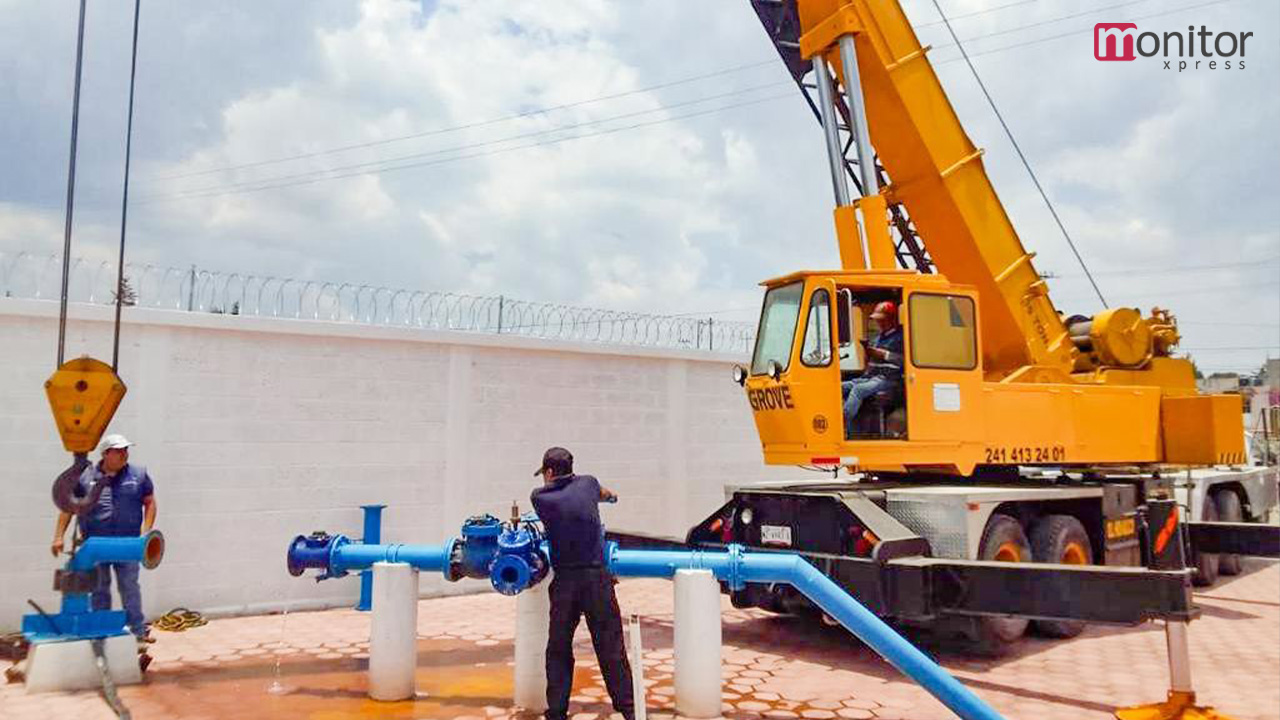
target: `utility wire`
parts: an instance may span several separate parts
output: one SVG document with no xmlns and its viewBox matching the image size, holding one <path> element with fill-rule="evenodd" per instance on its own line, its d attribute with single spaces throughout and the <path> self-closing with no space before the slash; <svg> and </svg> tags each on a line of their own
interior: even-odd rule
<svg viewBox="0 0 1280 720">
<path fill-rule="evenodd" d="M 790 81 L 781 81 L 699 98 L 674 104 L 540 130 L 483 141 L 453 146 L 435 150 L 313 170 L 304 172 L 190 189 L 166 195 L 154 195 L 143 198 L 143 203 L 163 199 L 197 196 L 209 191 L 234 189 L 266 183 L 317 177 L 332 173 L 367 168 L 375 169 L 379 166 L 391 163 L 437 156 L 519 140 L 550 135 L 561 131 L 577 129 L 612 121 L 656 113 L 771 88 L 792 85 Z"/>
<path fill-rule="evenodd" d="M 1198 321 L 1187 321 L 1179 318 L 1177 322 L 1179 326 L 1188 325 L 1234 327 L 1262 327 L 1271 328 L 1280 327 L 1280 321 L 1252 323 L 1234 322 Z"/>
<path fill-rule="evenodd" d="M 956 44 L 979 86 L 1003 128 L 1036 187 L 1049 209 L 1055 221 L 1098 296 L 1104 308 L 1108 306 L 1104 296 L 1089 271 L 1087 265 L 1079 253 L 1074 243 L 1013 135 L 982 80 L 937 0 L 931 0 Z"/>
<path fill-rule="evenodd" d="M 493 124 L 506 120 L 546 113 L 557 109 L 578 106 L 655 89 L 677 85 L 744 69 L 776 63 L 776 58 L 770 60 L 733 67 L 709 73 L 651 86 L 643 89 L 608 95 L 549 108 L 544 108 L 519 114 L 471 124 L 439 129 L 414 135 L 346 146 L 272 160 L 267 160 L 250 163 L 163 177 L 172 179 L 202 175 L 218 172 L 286 162 L 290 160 L 320 156 L 346 150 L 393 142 L 403 139 L 446 133 L 471 127 Z M 249 192 L 290 187 L 292 183 L 282 183 L 256 188 L 250 186 L 266 183 L 274 183 L 293 176 L 277 176 L 273 178 L 245 181 L 228 185 L 217 185 L 204 188 L 165 195 L 144 197 L 139 203 L 150 203 L 165 200 L 213 197 L 240 192 Z M 427 153 L 419 153 L 407 156 L 396 156 L 360 164 L 365 167 L 397 162 L 407 159 L 443 154 L 448 152 L 502 142 L 499 140 L 444 149 Z M 967 57 L 977 57 L 1079 34 L 1082 31 L 1076 31 L 1001 47 L 973 54 Z M 1232 0 L 1215 0 L 1211 2 L 1183 7 L 1139 17 L 1133 19 L 1145 19 L 1223 3 Z M 416 167 L 432 165 L 495 154 L 494 151 L 450 158 L 438 162 L 424 163 L 413 165 Z M 349 173 L 330 177 L 322 177 L 317 180 L 309 180 L 295 184 L 311 184 L 318 181 L 358 176 L 366 173 Z M 334 168 L 299 174 L 297 177 L 310 177 L 356 166 L 345 166 L 341 168 Z M 505 138 L 505 142 L 522 137 L 555 132 L 554 129 Z M 642 113 L 632 113 L 626 115 L 594 121 L 588 121 L 578 125 L 587 125 Z M 1022 3 L 1008 5 L 962 16 L 967 17 L 1007 7 L 1012 7 Z M 508 149 L 515 150 L 539 146 L 553 143 L 535 143 Z M 708 113 L 696 113 L 668 119 L 675 120 L 707 114 Z M 933 63 L 937 65 L 958 61 L 966 58 L 955 58 L 951 60 L 944 60 Z M 624 129 L 631 129 L 659 123 L 640 123 Z M 645 112 L 653 112 L 666 108 L 680 106 L 661 106 Z M 780 95 L 772 99 L 786 99 L 791 95 Z M 741 105 L 730 105 L 721 109 L 729 109 Z M 757 104 L 763 101 L 752 101 L 745 104 Z M 403 169 L 399 167 L 391 167 L 384 170 Z M 750 88 L 739 92 L 746 92 L 759 88 Z M 559 129 L 573 128 L 577 126 L 566 126 Z M 218 192 L 228 188 L 231 192 Z M 576 138 L 565 138 L 557 142 Z M 916 27 L 923 27 L 929 24 L 922 24 Z M 721 96 L 736 94 L 731 92 Z M 242 191 L 239 188 L 248 188 Z"/>
<path fill-rule="evenodd" d="M 460 124 L 442 128 L 372 141 L 344 145 L 315 151 L 276 158 L 176 174 L 155 176 L 149 180 L 173 180 L 252 168 L 335 154 L 350 150 L 374 147 L 410 140 L 452 133 L 550 113 L 560 110 L 583 106 L 685 84 L 777 63 L 776 59 L 772 59 L 728 67 L 717 70 L 631 90 L 523 112 L 482 121 Z M 954 17 L 950 20 L 968 18 L 1035 2 L 1039 0 L 1022 0 L 1012 3 Z M 1015 28 L 967 39 L 974 40 L 1023 29 Z M 920 28 L 940 24 L 942 20 L 914 26 Z M 1035 25 L 1055 22 L 1065 18 L 1052 18 Z"/>
<path fill-rule="evenodd" d="M 172 180 L 281 163 L 333 154 L 355 149 L 362 149 L 472 129 L 602 102 L 681 85 L 776 63 L 774 59 L 740 65 L 631 90 L 523 112 L 482 121 L 460 124 L 411 134 L 335 147 L 278 158 L 152 178 L 156 180 Z"/>
<path fill-rule="evenodd" d="M 970 54 L 968 58 L 975 58 L 1060 39 L 1091 33 L 1091 29 L 1076 30 L 994 48 Z M 1150 19 L 1180 13 L 1185 11 L 1203 8 L 1230 2 L 1234 0 L 1214 0 L 1208 2 L 1180 7 L 1133 17 L 1131 21 Z M 935 62 L 934 65 L 942 65 L 960 61 L 965 58 L 951 58 Z"/>
<path fill-rule="evenodd" d="M 1182 296 L 1219 292 L 1223 293 L 1260 287 L 1276 287 L 1280 280 L 1267 281 L 1251 283 L 1241 283 L 1230 285 L 1199 287 L 1188 289 L 1179 289 L 1175 291 L 1149 292 L 1134 294 L 1124 294 L 1123 297 L 1127 300 L 1143 298 L 1167 298 L 1173 295 Z M 1067 297 L 1058 299 L 1063 303 L 1079 302 L 1087 298 L 1081 297 Z"/>
<path fill-rule="evenodd" d="M 1110 275 L 1141 276 L 1146 275 L 1157 275 L 1241 267 L 1247 267 L 1251 269 L 1261 269 L 1270 270 L 1274 269 L 1263 265 L 1280 260 L 1280 256 L 1275 257 L 1263 258 L 1252 261 L 1185 266 L 1178 266 L 1150 269 L 1122 269 L 1094 272 L 1097 276 Z M 1056 275 L 1045 274 L 1044 278 L 1052 280 L 1084 277 L 1079 273 Z"/>
<path fill-rule="evenodd" d="M 1039 0 L 1019 0 L 1019 1 L 969 13 L 955 15 L 950 18 L 953 21 L 982 15 L 1010 8 L 1037 2 Z M 913 27 L 917 29 L 925 27 L 935 26 L 944 23 L 941 20 L 918 24 Z"/>
<path fill-rule="evenodd" d="M 725 110 L 793 97 L 792 92 L 712 108 L 696 112 L 561 138 L 555 138 L 543 141 L 426 161 L 361 170 L 305 179 L 233 189 L 214 188 L 207 192 L 200 192 L 150 197 L 147 201 L 154 202 L 168 200 L 203 198 L 249 193 L 291 187 L 363 175 L 370 175 L 430 166 L 506 153 L 519 150 L 552 145 L 570 141 L 595 137 L 721 112 Z M 270 183 L 281 178 L 256 181 Z M 404 159 L 399 158 L 381 162 L 392 162 Z"/>
<path fill-rule="evenodd" d="M 995 31 L 970 38 L 966 38 L 963 42 L 970 42 L 975 40 L 991 38 L 1060 22 L 1066 20 L 1089 16 L 1095 16 L 1098 12 L 1117 9 L 1139 4 L 1150 2 L 1150 0 L 1129 0 L 1129 1 L 1106 6 L 1096 7 L 1084 12 L 1055 17 L 1022 25 Z M 958 45 L 958 42 L 933 46 L 933 51 Z"/>
<path fill-rule="evenodd" d="M 1188 352 L 1227 351 L 1238 351 L 1267 350 L 1280 349 L 1280 345 L 1274 345 L 1270 346 L 1225 346 L 1177 348 L 1181 351 Z"/>
</svg>

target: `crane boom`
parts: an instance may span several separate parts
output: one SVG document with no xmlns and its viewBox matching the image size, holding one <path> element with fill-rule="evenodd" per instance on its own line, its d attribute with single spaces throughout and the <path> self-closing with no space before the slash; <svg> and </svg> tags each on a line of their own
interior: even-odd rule
<svg viewBox="0 0 1280 720">
<path fill-rule="evenodd" d="M 845 74 L 830 35 L 853 30 L 870 137 L 892 181 L 881 193 L 907 207 L 936 265 L 950 280 L 975 286 L 984 312 L 979 332 L 986 376 L 997 380 L 1030 365 L 1072 372 L 1077 351 L 1047 292 L 1046 284 L 1036 271 L 986 173 L 981 154 L 965 132 L 905 14 L 896 2 L 881 0 L 840 5 L 837 0 L 802 0 L 798 7 L 801 26 L 800 51 L 808 56 L 824 50 L 842 83 Z"/>
</svg>

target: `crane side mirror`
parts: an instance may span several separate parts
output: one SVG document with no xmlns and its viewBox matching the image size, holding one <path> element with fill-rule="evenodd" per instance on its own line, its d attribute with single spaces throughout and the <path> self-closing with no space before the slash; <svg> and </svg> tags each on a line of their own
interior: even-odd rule
<svg viewBox="0 0 1280 720">
<path fill-rule="evenodd" d="M 740 365 L 735 365 L 732 370 L 734 383 L 735 382 L 741 386 L 744 386 L 747 378 L 747 372 L 745 368 Z"/>
<path fill-rule="evenodd" d="M 775 381 L 779 380 L 782 370 L 781 365 L 775 360 L 770 360 L 768 366 L 768 376 Z"/>
</svg>

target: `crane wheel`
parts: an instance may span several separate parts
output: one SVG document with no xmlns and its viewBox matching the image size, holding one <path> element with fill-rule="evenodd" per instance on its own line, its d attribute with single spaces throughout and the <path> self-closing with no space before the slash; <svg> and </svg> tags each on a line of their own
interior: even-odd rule
<svg viewBox="0 0 1280 720">
<path fill-rule="evenodd" d="M 1032 529 L 1030 538 L 1033 556 L 1036 562 L 1076 565 L 1091 565 L 1093 555 L 1090 541 L 1084 526 L 1074 517 L 1067 515 L 1048 515 L 1037 521 Z M 1084 630 L 1086 622 L 1075 620 L 1036 620 L 1031 624 L 1039 634 L 1054 638 L 1069 638 L 1077 636 Z"/>
<path fill-rule="evenodd" d="M 1011 516 L 996 512 L 988 521 L 979 546 L 979 559 L 1009 562 L 1030 562 L 1033 557 L 1032 547 L 1025 534 L 1019 521 Z M 1026 618 L 1004 617 L 982 617 L 974 620 L 973 637 L 975 649 L 980 655 L 999 656 L 1011 644 L 1017 641 L 1026 632 L 1029 622 Z"/>
<path fill-rule="evenodd" d="M 1193 586 L 1204 587 L 1213 585 L 1218 578 L 1220 566 L 1220 556 L 1215 553 L 1197 552 L 1193 548 L 1190 565 L 1194 570 L 1192 577 Z M 1217 504 L 1212 494 L 1205 494 L 1200 520 L 1206 522 L 1216 522 L 1219 518 Z"/>
<path fill-rule="evenodd" d="M 1214 493 L 1213 495 L 1220 521 L 1237 523 L 1244 522 L 1243 509 L 1239 495 L 1231 489 L 1223 489 Z M 1235 576 L 1241 572 L 1241 560 L 1239 554 L 1219 554 L 1219 571 L 1220 575 Z"/>
</svg>

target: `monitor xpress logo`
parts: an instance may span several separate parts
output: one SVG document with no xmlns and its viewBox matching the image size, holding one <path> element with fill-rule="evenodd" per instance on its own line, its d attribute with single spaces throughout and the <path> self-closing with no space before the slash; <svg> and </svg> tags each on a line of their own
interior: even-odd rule
<svg viewBox="0 0 1280 720">
<path fill-rule="evenodd" d="M 1245 69 L 1246 43 L 1254 32 L 1212 32 L 1202 25 L 1197 32 L 1195 26 L 1189 26 L 1186 32 L 1139 32 L 1135 23 L 1097 23 L 1094 32 L 1094 56 L 1096 60 L 1108 62 L 1137 60 L 1139 56 L 1146 58 L 1158 58 L 1166 71 Z"/>
</svg>

